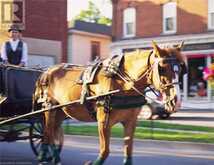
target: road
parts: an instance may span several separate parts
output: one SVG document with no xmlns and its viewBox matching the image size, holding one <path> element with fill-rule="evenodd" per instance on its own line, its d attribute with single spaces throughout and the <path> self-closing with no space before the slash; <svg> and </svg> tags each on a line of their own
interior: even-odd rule
<svg viewBox="0 0 214 165">
<path fill-rule="evenodd" d="M 144 164 L 155 165 L 166 165 L 170 164 L 177 165 L 214 165 L 214 145 L 200 144 L 188 143 L 166 142 L 155 141 L 147 140 L 135 140 L 134 147 L 134 165 L 140 165 Z M 62 165 L 82 165 L 86 160 L 95 159 L 98 153 L 98 142 L 97 138 L 92 137 L 72 136 L 65 136 L 65 145 L 62 152 Z M 36 165 L 37 162 L 33 154 L 27 141 L 21 141 L 23 142 L 7 143 L 0 143 L 0 165 L 13 165 L 17 164 L 24 165 Z M 113 138 L 111 145 L 111 153 L 105 164 L 108 165 L 122 165 L 122 140 Z"/>
</svg>

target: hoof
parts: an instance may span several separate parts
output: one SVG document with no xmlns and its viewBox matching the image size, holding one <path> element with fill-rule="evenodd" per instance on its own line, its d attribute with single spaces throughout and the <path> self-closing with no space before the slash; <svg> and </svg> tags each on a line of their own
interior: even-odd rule
<svg viewBox="0 0 214 165">
<path fill-rule="evenodd" d="M 63 165 L 61 164 L 63 163 L 60 162 L 56 163 L 56 165 Z"/>
<path fill-rule="evenodd" d="M 92 165 L 94 163 L 91 161 L 87 161 L 83 164 L 86 165 Z"/>
</svg>

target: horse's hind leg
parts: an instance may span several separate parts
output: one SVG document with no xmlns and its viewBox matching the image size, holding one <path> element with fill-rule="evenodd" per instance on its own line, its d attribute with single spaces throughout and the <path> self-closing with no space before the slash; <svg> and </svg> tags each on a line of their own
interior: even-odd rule
<svg viewBox="0 0 214 165">
<path fill-rule="evenodd" d="M 56 111 L 51 111 L 53 112 L 47 112 L 45 113 L 45 117 L 44 132 L 43 141 L 38 158 L 39 162 L 46 162 L 52 160 L 53 163 L 56 164 L 60 164 L 60 153 L 59 148 L 61 147 L 63 139 L 63 132 L 61 127 L 60 126 L 64 116 L 58 115 Z"/>
<path fill-rule="evenodd" d="M 44 121 L 43 136 L 42 143 L 40 149 L 39 154 L 37 158 L 41 165 L 44 162 L 48 162 L 49 160 L 48 155 L 50 144 L 50 118 L 49 113 L 51 112 L 45 112 L 44 115 Z"/>
<path fill-rule="evenodd" d="M 63 145 L 64 137 L 63 132 L 63 128 L 62 130 L 61 124 L 64 119 L 64 113 L 60 110 L 56 112 L 55 119 L 55 123 L 54 123 L 52 132 L 53 132 L 51 136 L 51 148 L 53 153 L 52 158 L 52 162 L 55 164 L 60 164 L 61 161 L 60 156 L 60 151 Z"/>
</svg>

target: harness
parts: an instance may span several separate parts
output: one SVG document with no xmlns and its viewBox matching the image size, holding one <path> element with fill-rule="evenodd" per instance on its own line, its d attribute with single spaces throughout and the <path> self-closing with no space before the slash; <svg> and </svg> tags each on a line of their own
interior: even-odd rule
<svg viewBox="0 0 214 165">
<path fill-rule="evenodd" d="M 93 83 L 93 81 L 97 72 L 100 68 L 102 63 L 101 61 L 96 61 L 95 63 L 87 67 L 82 73 L 80 77 L 80 79 L 78 83 L 81 84 L 82 84 L 82 88 L 80 100 L 81 100 L 80 104 L 84 104 L 85 102 L 86 97 L 89 96 L 89 89 L 88 85 L 92 83 Z M 90 106 L 91 105 L 87 106 L 90 107 Z M 87 104 L 89 104 L 88 102 Z"/>
<path fill-rule="evenodd" d="M 92 104 L 90 101 L 86 101 L 86 97 L 88 97 L 90 92 L 89 91 L 89 86 L 92 82 L 93 83 L 95 76 L 100 68 L 103 66 L 104 67 L 105 75 L 108 77 L 113 77 L 115 76 L 117 71 L 118 71 L 124 57 L 116 55 L 117 56 L 113 56 L 105 65 L 102 61 L 96 61 L 91 65 L 86 68 L 82 73 L 78 82 L 78 83 L 82 85 L 82 88 L 80 100 L 80 104 L 83 104 L 86 108 L 87 109 L 89 114 L 92 118 L 96 120 L 96 113 L 93 108 Z M 103 106 L 104 108 L 105 113 L 109 114 L 111 107 L 112 109 L 111 100 L 112 100 L 111 96 L 105 96 L 96 101 L 96 106 Z"/>
<path fill-rule="evenodd" d="M 108 61 L 107 66 L 105 66 L 105 73 L 107 77 L 113 77 L 121 70 L 119 69 L 124 59 L 124 55 L 116 55 L 114 56 Z"/>
<path fill-rule="evenodd" d="M 120 67 L 124 58 L 124 56 L 115 56 L 110 59 L 107 63 L 107 65 L 104 65 L 103 62 L 97 62 L 93 65 L 85 69 L 82 74 L 79 83 L 82 84 L 81 100 L 81 104 L 85 105 L 88 110 L 89 113 L 93 119 L 96 119 L 96 113 L 92 107 L 93 107 L 91 102 L 85 100 L 85 98 L 89 96 L 89 84 L 93 83 L 96 74 L 101 67 L 104 67 L 104 69 L 106 76 L 113 78 L 117 76 L 122 80 L 127 83 L 131 84 L 131 88 L 139 95 L 131 96 L 120 96 L 110 95 L 103 97 L 99 98 L 96 102 L 96 105 L 104 107 L 104 111 L 106 114 L 108 119 L 111 109 L 115 109 L 120 108 L 120 109 L 138 107 L 146 103 L 146 97 L 156 102 L 160 103 L 160 101 L 155 100 L 144 94 L 145 93 L 139 90 L 139 89 L 135 87 L 135 83 L 145 77 L 146 77 L 150 85 L 153 82 L 152 77 L 155 71 L 159 73 L 157 73 L 159 79 L 160 85 L 160 89 L 164 90 L 166 88 L 175 84 L 176 82 L 171 83 L 167 84 L 163 84 L 160 79 L 159 75 L 162 73 L 161 68 L 159 64 L 161 60 L 166 60 L 161 58 L 157 58 L 155 62 L 151 65 L 151 57 L 154 53 L 151 51 L 147 60 L 147 65 L 148 67 L 144 73 L 136 79 L 133 78 L 123 71 L 121 71 Z M 168 58 L 167 60 L 171 60 L 171 62 L 167 61 L 174 69 L 174 65 L 178 63 L 173 59 Z M 178 73 L 179 69 L 175 67 L 174 71 Z M 155 91 L 149 86 L 152 91 L 157 95 Z"/>
</svg>

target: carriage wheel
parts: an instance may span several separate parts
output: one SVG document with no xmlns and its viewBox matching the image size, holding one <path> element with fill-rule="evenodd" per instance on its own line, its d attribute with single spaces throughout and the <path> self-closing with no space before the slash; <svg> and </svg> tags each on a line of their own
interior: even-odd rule
<svg viewBox="0 0 214 165">
<path fill-rule="evenodd" d="M 43 123 L 41 119 L 40 121 L 34 122 L 31 126 L 29 130 L 29 136 L 30 144 L 34 154 L 35 154 L 37 157 L 41 148 L 43 135 Z M 61 152 L 63 144 L 64 139 L 63 138 L 63 131 L 58 138 L 56 142 L 58 145 L 59 143 L 59 152 Z M 47 154 L 47 160 L 51 160 L 53 156 L 53 152 L 49 146 L 49 152 Z"/>
<path fill-rule="evenodd" d="M 33 123 L 30 128 L 29 131 L 29 135 L 30 139 L 29 137 L 31 147 L 35 155 L 38 156 L 38 152 L 39 153 L 42 142 L 43 134 L 43 126 L 42 122 L 38 122 L 40 121 Z"/>
</svg>

